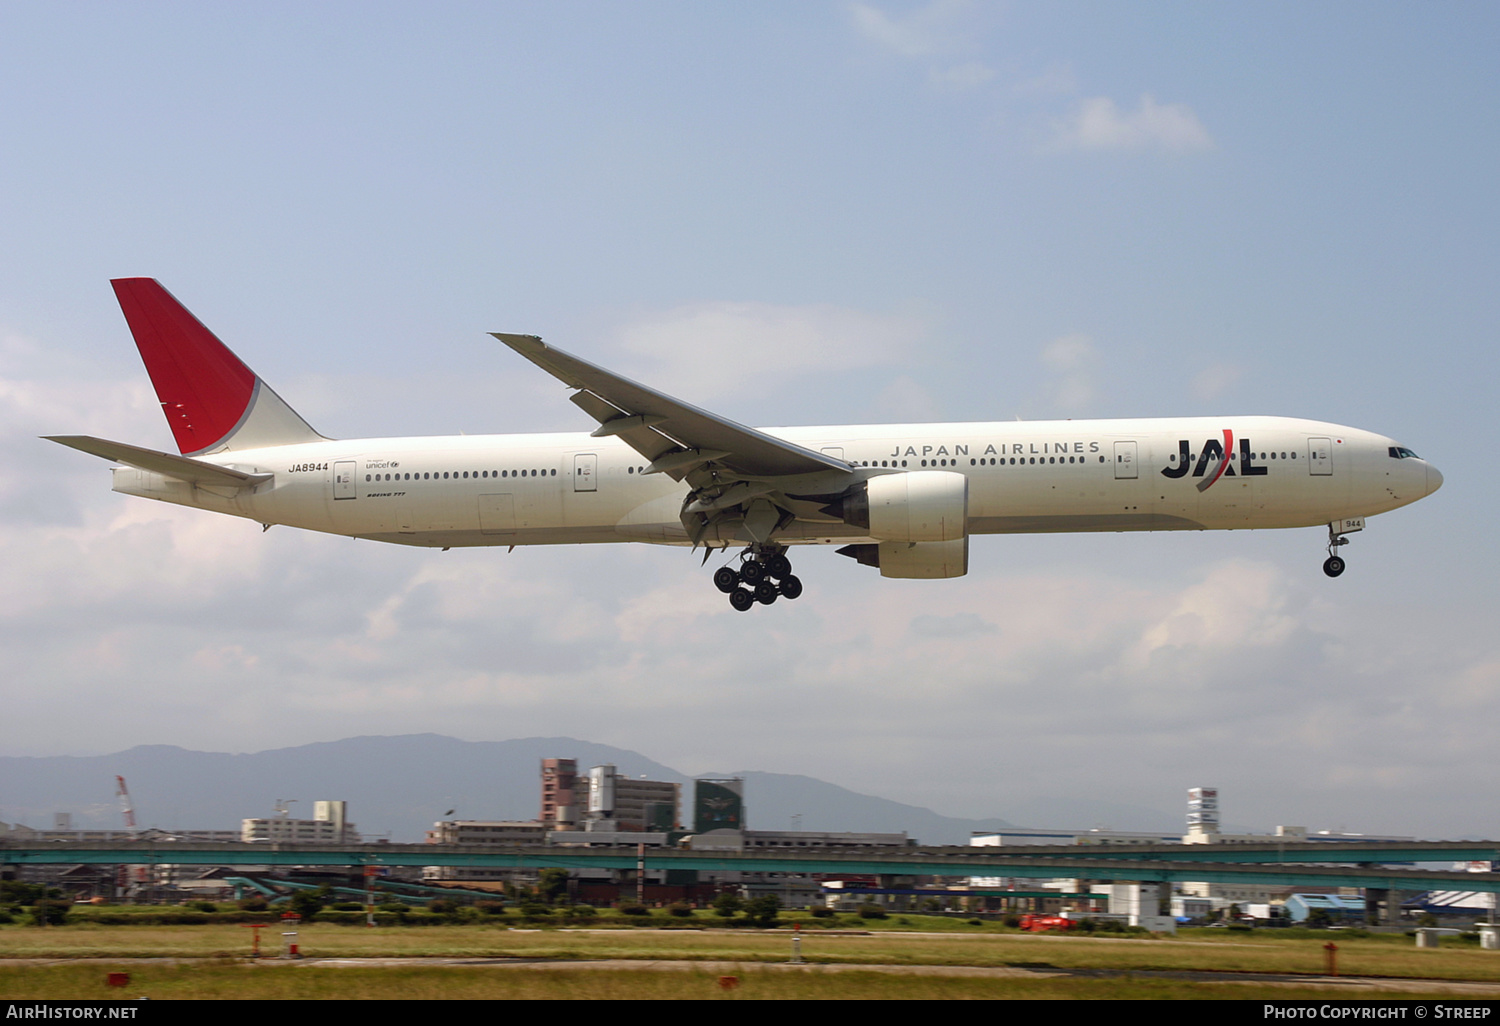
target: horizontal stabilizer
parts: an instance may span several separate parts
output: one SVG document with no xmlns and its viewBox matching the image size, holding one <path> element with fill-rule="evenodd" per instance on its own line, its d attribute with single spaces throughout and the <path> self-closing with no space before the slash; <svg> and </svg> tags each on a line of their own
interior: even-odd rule
<svg viewBox="0 0 1500 1026">
<path fill-rule="evenodd" d="M 193 459 L 90 436 L 42 436 L 48 440 L 100 457 L 196 485 L 214 485 L 239 489 L 248 488 L 272 479 L 272 473 L 252 473 L 219 466 Z"/>
</svg>

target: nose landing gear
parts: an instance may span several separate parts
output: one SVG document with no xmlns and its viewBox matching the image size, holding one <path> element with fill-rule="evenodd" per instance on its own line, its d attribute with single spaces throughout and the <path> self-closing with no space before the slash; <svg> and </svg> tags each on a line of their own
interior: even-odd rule
<svg viewBox="0 0 1500 1026">
<path fill-rule="evenodd" d="M 1330 525 L 1327 550 L 1329 554 L 1323 565 L 1323 570 L 1328 577 L 1335 578 L 1341 575 L 1346 568 L 1346 561 L 1336 553 L 1338 548 L 1348 544 L 1348 539 L 1335 531 L 1333 525 Z"/>
<path fill-rule="evenodd" d="M 741 563 L 738 569 L 732 566 L 721 567 L 714 573 L 714 584 L 722 592 L 728 595 L 732 607 L 738 611 L 748 611 L 756 603 L 770 605 L 780 598 L 795 599 L 803 593 L 802 581 L 791 573 L 791 565 L 784 546 L 751 545 L 740 556 Z"/>
</svg>

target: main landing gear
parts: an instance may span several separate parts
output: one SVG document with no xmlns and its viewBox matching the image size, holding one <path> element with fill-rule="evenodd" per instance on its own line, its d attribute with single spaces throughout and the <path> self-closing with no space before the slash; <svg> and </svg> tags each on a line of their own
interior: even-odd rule
<svg viewBox="0 0 1500 1026">
<path fill-rule="evenodd" d="M 1337 554 L 1338 548 L 1348 544 L 1348 539 L 1334 530 L 1333 525 L 1330 525 L 1327 550 L 1329 554 L 1323 565 L 1323 570 L 1328 577 L 1335 578 L 1341 575 L 1346 568 L 1346 561 Z"/>
<path fill-rule="evenodd" d="M 793 575 L 785 547 L 752 545 L 739 555 L 741 562 L 738 569 L 732 566 L 723 566 L 713 574 L 715 586 L 728 595 L 731 605 L 738 611 L 748 611 L 756 602 L 769 606 L 780 597 L 795 599 L 802 594 L 803 588 L 799 578 Z"/>
</svg>

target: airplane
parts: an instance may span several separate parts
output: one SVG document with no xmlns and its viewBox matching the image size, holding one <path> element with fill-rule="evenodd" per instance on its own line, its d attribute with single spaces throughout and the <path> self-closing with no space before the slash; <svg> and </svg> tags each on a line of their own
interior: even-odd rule
<svg viewBox="0 0 1500 1026">
<path fill-rule="evenodd" d="M 433 547 L 630 542 L 702 547 L 705 555 L 740 548 L 712 577 L 739 612 L 803 594 L 787 553 L 794 545 L 828 544 L 888 578 L 943 579 L 966 575 L 972 535 L 997 534 L 1328 527 L 1326 575 L 1337 578 L 1346 568 L 1338 550 L 1373 516 L 1430 496 L 1443 482 L 1438 469 L 1392 439 L 1355 428 L 1309 420 L 1261 416 L 1163 419 L 750 428 L 640 385 L 524 334 L 492 333 L 495 338 L 573 390 L 571 401 L 599 425 L 590 433 L 331 439 L 318 433 L 153 278 L 111 281 L 177 444 L 178 455 L 80 434 L 44 437 L 114 462 L 113 491 L 280 525 L 391 543 Z"/>
</svg>

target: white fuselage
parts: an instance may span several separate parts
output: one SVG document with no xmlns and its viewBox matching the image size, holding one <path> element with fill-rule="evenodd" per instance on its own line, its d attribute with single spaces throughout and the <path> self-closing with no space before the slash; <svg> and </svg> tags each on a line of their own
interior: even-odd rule
<svg viewBox="0 0 1500 1026">
<path fill-rule="evenodd" d="M 1321 422 L 1269 417 L 855 426 L 764 429 L 767 433 L 843 460 L 864 472 L 946 470 L 967 476 L 969 534 L 1092 531 L 1285 528 L 1317 525 L 1389 511 L 1429 494 L 1442 482 L 1437 470 L 1381 435 Z M 214 454 L 205 462 L 274 476 L 251 490 L 216 489 L 129 467 L 115 468 L 114 490 L 274 524 L 406 544 L 443 547 L 633 541 L 686 545 L 689 540 L 679 516 L 687 486 L 663 474 L 641 474 L 648 462 L 619 440 L 580 433 L 371 439 L 312 442 Z M 835 520 L 808 518 L 791 523 L 776 536 L 785 544 L 869 541 L 866 531 Z"/>
</svg>

